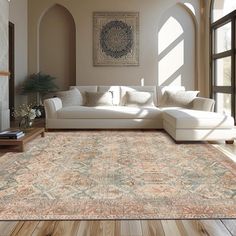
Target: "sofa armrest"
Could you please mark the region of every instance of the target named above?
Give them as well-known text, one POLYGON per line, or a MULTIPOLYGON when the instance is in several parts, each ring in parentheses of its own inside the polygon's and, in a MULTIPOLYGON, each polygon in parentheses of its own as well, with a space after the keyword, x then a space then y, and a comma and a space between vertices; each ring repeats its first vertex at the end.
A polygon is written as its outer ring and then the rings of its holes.
POLYGON ((207 111, 213 112, 214 110, 215 101, 213 99, 200 97, 196 97, 193 101, 193 104, 192 109, 196 110, 207 111))
POLYGON ((61 109, 62 107, 62 102, 60 98, 52 98, 44 100, 44 105, 45 109, 46 119, 53 119, 57 118, 57 111, 61 109))

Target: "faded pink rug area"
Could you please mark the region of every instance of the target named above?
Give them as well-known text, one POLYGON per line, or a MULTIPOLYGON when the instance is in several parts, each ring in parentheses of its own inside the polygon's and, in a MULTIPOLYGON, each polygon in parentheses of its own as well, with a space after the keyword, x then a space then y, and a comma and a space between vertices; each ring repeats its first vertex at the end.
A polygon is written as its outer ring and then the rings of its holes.
POLYGON ((236 218, 236 164, 209 144, 196 143, 192 144, 176 144, 166 133, 159 131, 78 131, 74 132, 64 132, 46 133, 46 138, 39 138, 30 143, 25 153, 7 153, 0 157, 0 220, 44 220, 55 219, 59 220, 116 219, 165 219, 216 218, 236 218))

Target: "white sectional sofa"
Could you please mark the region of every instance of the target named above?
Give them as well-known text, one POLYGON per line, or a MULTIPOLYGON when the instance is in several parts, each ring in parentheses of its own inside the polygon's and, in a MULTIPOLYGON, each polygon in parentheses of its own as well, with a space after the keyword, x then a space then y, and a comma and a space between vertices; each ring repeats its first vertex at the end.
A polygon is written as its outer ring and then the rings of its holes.
POLYGON ((214 100, 205 98, 195 97, 187 107, 175 106, 163 106, 163 101, 167 92, 183 91, 184 87, 170 87, 148 86, 75 86, 70 89, 78 88, 84 100, 87 94, 94 94, 101 95, 108 93, 112 93, 112 104, 104 104, 94 106, 69 104, 63 105, 63 101, 58 97, 51 98, 44 101, 46 116, 46 128, 49 129, 164 129, 177 141, 221 140, 232 140, 236 137, 234 127, 234 118, 225 115, 213 112, 214 106, 214 100), (145 98, 149 94, 152 101, 144 105, 142 103, 145 98), (136 103, 133 103, 134 99, 136 103))

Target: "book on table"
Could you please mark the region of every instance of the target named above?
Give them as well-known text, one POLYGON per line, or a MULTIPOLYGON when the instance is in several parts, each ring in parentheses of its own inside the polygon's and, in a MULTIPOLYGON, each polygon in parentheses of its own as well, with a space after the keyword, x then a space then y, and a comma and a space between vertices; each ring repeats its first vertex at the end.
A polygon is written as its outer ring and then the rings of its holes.
POLYGON ((21 138, 25 135, 23 131, 19 130, 10 130, 8 131, 4 131, 0 132, 0 139, 17 139, 21 138))

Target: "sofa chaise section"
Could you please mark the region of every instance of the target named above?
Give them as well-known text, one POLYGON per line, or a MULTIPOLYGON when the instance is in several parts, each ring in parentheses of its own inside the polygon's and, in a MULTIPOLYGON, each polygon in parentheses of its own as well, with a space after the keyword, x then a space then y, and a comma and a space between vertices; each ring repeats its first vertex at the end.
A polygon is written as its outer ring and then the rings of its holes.
POLYGON ((219 140, 223 140, 232 141, 236 136, 234 125, 234 121, 233 117, 222 114, 212 112, 193 110, 184 109, 180 110, 171 109, 163 111, 163 121, 164 129, 177 141, 193 141, 212 140, 210 141, 219 140))

